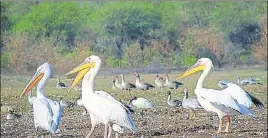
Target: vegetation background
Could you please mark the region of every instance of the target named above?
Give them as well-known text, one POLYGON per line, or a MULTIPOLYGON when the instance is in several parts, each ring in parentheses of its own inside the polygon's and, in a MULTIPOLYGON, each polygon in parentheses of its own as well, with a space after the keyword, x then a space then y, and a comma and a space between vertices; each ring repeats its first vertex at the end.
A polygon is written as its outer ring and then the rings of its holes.
POLYGON ((164 70, 181 69, 189 66, 195 62, 199 57, 208 57, 212 59, 216 67, 232 67, 253 66, 260 65, 267 70, 267 2, 171 2, 167 2, 159 0, 150 2, 92 2, 1 2, 1 68, 2 72, 23 73, 31 72, 44 62, 49 62, 53 65, 54 69, 57 74, 65 74, 69 69, 82 61, 86 57, 93 53, 102 57, 103 61, 103 66, 111 72, 132 70, 134 69, 146 72, 160 72, 164 70))

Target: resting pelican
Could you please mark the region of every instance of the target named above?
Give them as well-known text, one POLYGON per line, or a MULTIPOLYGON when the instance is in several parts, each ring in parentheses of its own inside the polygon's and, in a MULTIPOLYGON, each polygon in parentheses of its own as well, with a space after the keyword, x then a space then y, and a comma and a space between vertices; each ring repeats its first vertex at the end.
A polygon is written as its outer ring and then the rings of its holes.
MULTIPOLYGON (((67 75, 73 74, 77 72, 79 72, 72 84, 71 88, 73 88, 83 77, 82 84, 82 102, 83 106, 87 109, 90 114, 98 118, 105 126, 104 137, 107 138, 108 127, 112 122, 112 124, 116 124, 128 129, 135 133, 136 131, 136 127, 134 123, 132 118, 131 113, 127 107, 126 107, 121 103, 115 99, 110 97, 113 97, 107 93, 103 91, 98 94, 94 89, 94 80, 100 69, 101 65, 101 60, 98 56, 92 55, 84 60, 84 62, 79 65, 73 69, 73 70, 66 74, 67 75)), ((87 136, 88 137, 90 136, 92 132, 90 131, 87 136)))
POLYGON ((181 79, 190 75, 193 74, 198 71, 203 70, 202 74, 199 78, 195 89, 195 93, 197 97, 197 99, 201 106, 206 110, 211 111, 217 113, 218 116, 220 120, 219 127, 217 133, 225 132, 229 132, 230 122, 230 115, 241 114, 249 115, 250 116, 254 116, 254 112, 249 110, 249 109, 244 106, 242 106, 236 101, 234 97, 233 97, 226 91, 234 92, 233 90, 228 88, 221 91, 212 89, 209 89, 203 88, 203 82, 205 77, 206 77, 213 66, 212 61, 208 58, 202 58, 197 61, 197 62, 178 77, 180 79, 181 79), (225 130, 224 131, 220 130, 222 129, 222 119, 225 115, 227 118, 227 125, 225 130))
POLYGON ((36 132, 37 133, 39 128, 42 128, 47 130, 52 134, 59 133, 60 131, 58 128, 60 124, 63 112, 63 110, 59 102, 49 99, 45 96, 44 95, 44 86, 48 79, 52 77, 52 69, 50 65, 51 64, 45 63, 44 64, 38 67, 36 72, 35 74, 29 83, 26 87, 21 95, 25 95, 29 92, 28 98, 29 102, 33 105, 34 123, 35 124, 36 132), (30 92, 32 88, 36 85, 37 82, 39 82, 37 86, 37 92, 36 97, 32 97, 30 92))
POLYGON ((249 93, 244 90, 239 86, 231 82, 227 81, 226 81, 222 80, 224 81, 219 81, 218 84, 221 88, 227 88, 227 91, 226 90, 222 90, 228 92, 233 97, 236 99, 241 106, 247 106, 245 107, 250 108, 252 105, 253 104, 258 108, 264 108, 264 106, 261 101, 249 93), (232 91, 229 90, 231 89, 232 91))

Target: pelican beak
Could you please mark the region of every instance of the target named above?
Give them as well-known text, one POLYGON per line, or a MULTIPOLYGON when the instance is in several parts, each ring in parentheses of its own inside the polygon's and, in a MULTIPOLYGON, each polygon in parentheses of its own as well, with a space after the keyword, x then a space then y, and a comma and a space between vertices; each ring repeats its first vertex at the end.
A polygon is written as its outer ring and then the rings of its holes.
POLYGON ((23 92, 20 96, 27 95, 25 94, 29 93, 32 88, 43 78, 44 74, 45 73, 36 72, 35 74, 29 83, 26 87, 23 92))
POLYGON ((181 79, 186 77, 192 74, 194 74, 194 73, 205 69, 207 67, 204 65, 199 64, 201 63, 196 63, 193 65, 180 75, 176 78, 179 79, 181 79))
POLYGON ((89 70, 95 66, 95 64, 90 62, 85 62, 81 63, 81 64, 77 66, 72 70, 66 74, 67 76, 75 73, 78 72, 78 73, 75 79, 74 79, 70 88, 69 91, 79 83, 79 82, 89 70))

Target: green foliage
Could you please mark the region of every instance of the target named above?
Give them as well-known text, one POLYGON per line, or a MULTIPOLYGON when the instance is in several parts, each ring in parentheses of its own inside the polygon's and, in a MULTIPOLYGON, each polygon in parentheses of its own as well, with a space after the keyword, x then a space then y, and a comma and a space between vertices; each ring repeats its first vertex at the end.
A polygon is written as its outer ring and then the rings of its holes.
MULTIPOLYGON (((189 66, 195 62, 197 58, 208 57, 214 60, 220 55, 203 47, 200 48, 195 42, 198 38, 196 34, 201 33, 206 36, 206 31, 212 28, 221 33, 225 37, 221 49, 226 44, 230 45, 228 63, 241 61, 244 63, 250 59, 245 57, 245 53, 252 54, 251 46, 259 42, 259 34, 264 31, 258 28, 253 31, 249 31, 253 28, 260 25, 260 18, 267 15, 267 2, 175 2, 170 1, 138 2, 133 1, 103 2, 52 2, 46 1, 44 2, 1 2, 1 30, 11 34, 14 33, 22 32, 27 34, 27 48, 31 48, 39 50, 41 41, 49 41, 52 47, 56 47, 56 52, 52 54, 57 56, 65 64, 64 60, 70 60, 67 64, 76 60, 80 60, 92 53, 97 53, 105 57, 107 65, 116 68, 119 64, 123 67, 134 67, 142 65, 149 65, 151 61, 157 61, 162 64, 170 66, 189 66), (77 42, 86 42, 78 46, 77 42), (133 57, 136 57, 133 62, 133 57)), ((11 61, 7 58, 9 54, 4 52, 2 62, 7 63, 11 61)), ((199 40, 204 41, 210 42, 213 40, 199 40)), ((5 44, 12 40, 5 40, 5 44)), ((45 42, 42 48, 47 47, 45 42)), ((212 35, 209 39, 217 37, 212 35)))
POLYGON ((73 2, 43 2, 39 4, 31 7, 29 12, 19 21, 16 24, 13 29, 14 32, 20 31, 27 32, 33 36, 37 38, 44 36, 47 37, 51 37, 55 39, 54 42, 57 43, 61 41, 68 45, 73 45, 75 37, 80 31, 84 29, 84 24, 82 23, 86 21, 85 11, 79 7, 78 7, 77 3, 73 2))
POLYGON ((119 59, 115 58, 108 57, 106 60, 106 62, 109 66, 115 68, 113 67, 117 67, 119 63, 119 59))
POLYGON ((1 51, 1 68, 8 68, 11 60, 10 52, 6 52, 2 53, 1 51))

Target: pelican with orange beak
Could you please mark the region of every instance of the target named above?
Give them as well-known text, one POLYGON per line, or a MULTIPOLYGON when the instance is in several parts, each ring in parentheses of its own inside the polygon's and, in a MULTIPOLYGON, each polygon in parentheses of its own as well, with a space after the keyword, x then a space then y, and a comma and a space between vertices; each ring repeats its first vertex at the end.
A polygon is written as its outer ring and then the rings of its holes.
POLYGON ((28 94, 28 100, 33 106, 34 122, 37 136, 38 134, 38 129, 41 128, 46 130, 50 132, 52 135, 61 132, 58 128, 61 121, 63 110, 59 103, 50 99, 49 99, 45 96, 44 95, 44 86, 48 79, 52 77, 52 69, 50 64, 48 63, 44 63, 44 64, 38 67, 36 72, 35 74, 29 83, 26 87, 21 95, 22 96, 28 94), (38 82, 37 88, 36 97, 31 96, 31 90, 38 82))
POLYGON ((241 105, 236 99, 237 98, 233 97, 229 92, 226 91, 235 92, 231 88, 227 88, 221 91, 219 90, 209 89, 203 88, 203 82, 205 77, 206 77, 213 66, 212 61, 208 58, 202 58, 197 61, 197 62, 178 77, 178 79, 181 79, 186 77, 199 71, 203 71, 203 72, 199 78, 196 87, 194 91, 197 97, 197 99, 200 104, 205 110, 217 113, 218 116, 220 120, 219 125, 219 127, 217 133, 225 132, 229 132, 230 122, 230 117, 231 115, 242 114, 251 116, 255 116, 253 111, 249 110, 246 106, 241 105), (226 128, 223 132, 221 129, 222 129, 222 118, 226 116, 227 118, 227 123, 226 128))
MULTIPOLYGON (((131 130, 132 132, 136 132, 136 127, 133 121, 130 110, 112 96, 106 92, 102 91, 94 91, 94 81, 100 69, 101 65, 101 60, 98 56, 92 55, 84 60, 84 62, 79 65, 72 70, 68 73, 65 75, 70 75, 75 73, 78 72, 78 74, 74 80, 72 84, 70 89, 77 85, 82 78, 82 101, 83 105, 87 110, 91 117, 91 121, 92 121, 92 117, 98 121, 102 122, 105 126, 104 137, 107 138, 108 136, 108 128, 110 124, 116 124, 124 128, 131 130)), ((90 131, 86 137, 87 138, 91 135, 94 130, 94 129, 93 125, 90 131)))

